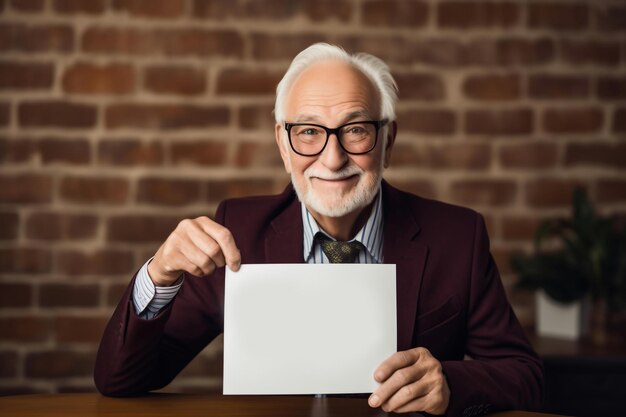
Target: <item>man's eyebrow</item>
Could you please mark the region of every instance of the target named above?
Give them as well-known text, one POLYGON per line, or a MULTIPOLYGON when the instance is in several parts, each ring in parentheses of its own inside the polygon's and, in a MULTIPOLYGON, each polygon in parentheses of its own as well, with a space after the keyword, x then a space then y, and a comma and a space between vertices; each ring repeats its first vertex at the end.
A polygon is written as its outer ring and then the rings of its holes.
MULTIPOLYGON (((356 119, 363 120, 373 120, 369 112, 363 110, 350 113, 343 118, 341 124, 347 123, 356 119)), ((322 124, 318 116, 312 115, 303 114, 297 116, 294 122, 297 123, 311 123, 322 124)))

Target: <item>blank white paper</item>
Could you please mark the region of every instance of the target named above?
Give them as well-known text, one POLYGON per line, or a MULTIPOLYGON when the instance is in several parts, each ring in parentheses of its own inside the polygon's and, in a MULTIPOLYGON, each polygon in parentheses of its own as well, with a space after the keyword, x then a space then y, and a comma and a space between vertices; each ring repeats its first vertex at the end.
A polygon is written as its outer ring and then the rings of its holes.
POLYGON ((380 363, 396 351, 396 276, 395 265, 383 264, 246 264, 237 273, 226 269, 224 336, 224 365, 223 394, 315 394, 370 393, 378 386, 372 375, 380 363))

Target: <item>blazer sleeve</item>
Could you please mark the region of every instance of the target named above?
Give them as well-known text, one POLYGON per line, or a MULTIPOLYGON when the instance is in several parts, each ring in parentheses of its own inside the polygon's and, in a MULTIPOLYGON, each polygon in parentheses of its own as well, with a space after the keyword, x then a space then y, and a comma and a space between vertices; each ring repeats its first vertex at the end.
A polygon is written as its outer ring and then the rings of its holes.
MULTIPOLYGON (((95 384, 100 393, 109 396, 137 396, 165 386, 212 340, 223 331, 223 306, 224 268, 220 268, 211 275, 204 277, 197 277, 187 274, 179 292, 168 306, 164 307, 154 319, 146 320, 136 315, 132 300, 132 292, 136 275, 127 288, 104 331, 97 354, 94 373, 95 384)), ((222 224, 225 217, 226 204, 220 204, 216 214, 216 221, 222 224)))
POLYGON ((471 360, 447 361, 441 363, 450 388, 451 396, 447 414, 453 416, 484 414, 489 411, 508 409, 538 409, 541 404, 543 388, 543 369, 541 361, 530 345, 509 303, 496 266, 489 249, 489 241, 482 216, 478 215, 476 223, 468 307, 466 351, 471 360))

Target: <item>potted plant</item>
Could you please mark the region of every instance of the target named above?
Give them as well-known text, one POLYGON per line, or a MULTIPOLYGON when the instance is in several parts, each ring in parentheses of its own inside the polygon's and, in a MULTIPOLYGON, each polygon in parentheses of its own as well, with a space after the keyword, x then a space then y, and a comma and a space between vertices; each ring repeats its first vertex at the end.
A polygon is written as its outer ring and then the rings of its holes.
MULTIPOLYGON (((519 274, 518 288, 537 290, 537 330, 539 334, 574 339, 583 335, 588 328, 588 319, 591 312, 601 320, 605 320, 607 313, 624 309, 626 305, 626 227, 614 216, 601 216, 595 212, 584 189, 578 187, 574 192, 571 218, 550 219, 542 222, 535 235, 534 250, 532 254, 514 256, 511 260, 512 269, 519 274)), ((596 322, 591 327, 603 325, 596 322)))

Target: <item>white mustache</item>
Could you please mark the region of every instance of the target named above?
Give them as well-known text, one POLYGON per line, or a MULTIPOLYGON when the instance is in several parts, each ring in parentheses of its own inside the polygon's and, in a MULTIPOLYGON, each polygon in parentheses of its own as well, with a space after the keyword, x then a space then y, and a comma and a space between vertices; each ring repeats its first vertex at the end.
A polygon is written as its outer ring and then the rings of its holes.
POLYGON ((339 171, 329 172, 320 170, 316 167, 311 166, 305 170, 304 175, 309 179, 315 177, 324 180, 341 180, 356 175, 360 176, 364 174, 363 170, 356 166, 353 165, 346 167, 339 171))

